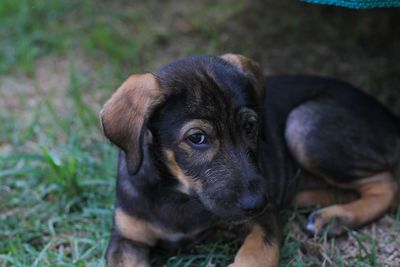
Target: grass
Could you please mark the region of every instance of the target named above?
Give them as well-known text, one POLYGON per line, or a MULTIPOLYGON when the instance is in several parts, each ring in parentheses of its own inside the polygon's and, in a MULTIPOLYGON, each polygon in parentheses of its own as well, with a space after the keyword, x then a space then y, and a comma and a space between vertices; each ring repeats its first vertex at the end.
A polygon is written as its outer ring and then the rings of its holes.
POLYGON ((78 103, 75 109, 63 116, 58 115, 56 120, 47 120, 53 116, 54 108, 47 99, 47 104, 38 106, 34 113, 40 114, 40 118, 33 120, 34 125, 28 125, 32 130, 27 134, 12 122, 18 121, 14 117, 3 118, 6 124, 10 124, 7 135, 14 137, 11 153, 0 158, 2 202, 1 207, 2 215, 0 259, 7 266, 44 266, 86 266, 88 258, 96 259, 92 265, 97 266, 102 264, 102 256, 111 223, 109 219, 111 215, 114 183, 113 174, 116 154, 109 144, 102 142, 98 134, 97 120, 89 121, 79 112, 78 103))
MULTIPOLYGON (((329 14, 309 12, 307 19, 297 15, 303 6, 271 2, 268 9, 260 2, 249 3, 239 0, 231 0, 216 4, 212 2, 199 0, 188 5, 185 1, 169 2, 150 1, 133 3, 129 1, 98 1, 2 0, 0 6, 0 266, 105 266, 104 255, 111 228, 117 151, 102 136, 97 115, 101 105, 128 73, 152 70, 176 58, 190 54, 219 54, 230 51, 252 55, 268 64, 267 72, 280 72, 283 66, 293 72, 303 69, 321 73, 321 65, 317 62, 333 60, 324 70, 328 74, 339 75, 353 66, 361 68, 362 77, 350 73, 352 79, 366 85, 388 84, 394 88, 398 85, 396 65, 387 72, 381 54, 368 58, 368 65, 364 60, 367 52, 360 51, 362 60, 351 56, 336 68, 336 59, 331 58, 332 51, 350 55, 360 41, 349 38, 353 35, 351 28, 344 31, 345 44, 327 44, 322 41, 328 37, 331 42, 341 36, 335 27, 345 22, 339 19, 329 22, 329 14), (317 39, 320 43, 309 41, 297 31, 296 24, 309 29, 309 35, 315 35, 319 28, 312 28, 313 19, 327 17, 327 23, 317 39), (288 66, 286 62, 293 59, 294 54, 307 64, 288 66), (322 45, 326 50, 316 60, 306 53, 316 50, 316 55, 322 45), (300 41, 307 52, 301 52, 292 46, 300 41), (380 67, 373 81, 374 71, 367 66, 375 64, 380 67), (281 12, 289 12, 287 19, 282 19, 281 12), (289 53, 280 49, 285 42, 289 53), (271 13, 267 16, 259 14, 260 10, 271 13), (286 35, 292 30, 294 38, 286 35)), ((330 261, 339 266, 379 266, 380 241, 370 232, 350 232, 350 241, 354 241, 355 256, 348 257, 341 240, 323 238, 313 239, 305 236, 298 225, 305 221, 304 210, 289 210, 284 215, 288 220, 285 230, 286 235, 281 256, 281 266, 317 266, 330 261)), ((221 237, 214 244, 200 244, 190 251, 171 256, 159 250, 153 260, 156 266, 223 266, 232 261, 239 242, 221 237)), ((364 39, 368 34, 371 18, 362 17, 356 26, 364 39)), ((400 208, 393 217, 392 233, 399 230, 400 208)), ((390 91, 388 97, 382 96, 395 108, 396 91, 390 91)), ((385 27, 386 16, 371 15, 379 21, 378 30, 385 27)), ((396 41, 386 45, 388 53, 397 49, 396 41)))

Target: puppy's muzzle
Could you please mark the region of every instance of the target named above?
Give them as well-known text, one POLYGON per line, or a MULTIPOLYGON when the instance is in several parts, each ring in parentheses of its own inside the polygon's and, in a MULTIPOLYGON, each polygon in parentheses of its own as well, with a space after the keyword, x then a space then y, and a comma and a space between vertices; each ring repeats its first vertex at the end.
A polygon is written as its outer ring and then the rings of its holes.
POLYGON ((255 195, 247 195, 247 194, 242 196, 239 200, 239 205, 242 210, 247 216, 251 216, 260 213, 265 207, 267 203, 267 197, 261 194, 255 195))
POLYGON ((259 182, 263 181, 261 177, 256 178, 251 180, 245 185, 245 189, 242 193, 238 201, 239 207, 243 212, 247 216, 252 216, 261 212, 262 212, 267 204, 267 199, 264 186, 262 182, 259 182))

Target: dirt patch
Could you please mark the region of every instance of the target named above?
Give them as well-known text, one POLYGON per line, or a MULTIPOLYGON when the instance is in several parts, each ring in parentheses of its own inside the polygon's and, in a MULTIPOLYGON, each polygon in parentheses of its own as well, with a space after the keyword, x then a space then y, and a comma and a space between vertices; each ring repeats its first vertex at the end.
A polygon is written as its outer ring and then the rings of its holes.
POLYGON ((368 263, 373 266, 400 266, 400 241, 399 236, 400 226, 400 222, 395 220, 392 216, 387 215, 376 222, 364 227, 357 232, 354 231, 345 236, 336 238, 325 238, 323 241, 307 236, 298 222, 294 222, 290 227, 289 236, 302 244, 297 254, 302 258, 313 256, 316 262, 311 266, 339 266, 338 257, 340 257, 340 261, 346 264, 344 266, 359 266, 359 262, 368 263))
POLYGON ((36 110, 46 106, 46 101, 57 112, 62 116, 68 114, 72 104, 71 97, 73 86, 79 87, 84 103, 90 105, 93 110, 99 110, 101 103, 100 99, 104 99, 105 90, 97 90, 100 83, 99 76, 92 67, 89 60, 81 53, 75 53, 70 57, 63 57, 50 55, 40 58, 36 63, 33 75, 27 76, 18 72, 0 77, 0 114, 17 117, 20 124, 25 125, 31 121, 36 110))

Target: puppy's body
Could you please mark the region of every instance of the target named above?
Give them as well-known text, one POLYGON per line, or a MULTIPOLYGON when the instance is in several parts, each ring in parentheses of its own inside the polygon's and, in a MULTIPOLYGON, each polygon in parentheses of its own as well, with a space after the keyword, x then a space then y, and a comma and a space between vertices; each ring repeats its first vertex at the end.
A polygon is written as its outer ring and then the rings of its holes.
POLYGON ((273 190, 277 195, 273 199, 282 200, 281 203, 287 203, 294 194, 293 189, 298 182, 296 174, 299 170, 308 172, 325 179, 334 184, 350 188, 358 181, 378 173, 388 171, 399 177, 400 147, 400 122, 397 118, 374 99, 347 83, 332 79, 323 77, 300 75, 267 76, 266 81, 267 92, 264 105, 265 147, 261 149, 263 156, 259 158, 264 161, 260 166, 266 166, 266 177, 278 177, 276 184, 277 188, 273 190))
POLYGON ((280 238, 277 217, 278 210, 294 201, 299 205, 320 204, 331 204, 332 197, 325 187, 304 187, 304 173, 308 173, 327 184, 355 190, 360 196, 348 204, 331 206, 312 214, 307 225, 308 231, 318 234, 334 219, 339 220, 329 232, 336 235, 343 230, 343 226, 356 227, 378 217, 389 208, 397 192, 398 167, 400 160, 400 122, 376 101, 348 84, 327 78, 307 76, 272 76, 265 79, 255 63, 239 55, 227 55, 220 57, 196 57, 183 59, 166 66, 153 75, 149 74, 133 76, 125 82, 117 92, 106 104, 101 114, 105 135, 121 149, 118 171, 117 196, 113 235, 107 253, 107 261, 110 266, 149 266, 148 250, 160 241, 173 243, 192 238, 219 222, 240 224, 247 235, 231 266, 277 266, 280 238))

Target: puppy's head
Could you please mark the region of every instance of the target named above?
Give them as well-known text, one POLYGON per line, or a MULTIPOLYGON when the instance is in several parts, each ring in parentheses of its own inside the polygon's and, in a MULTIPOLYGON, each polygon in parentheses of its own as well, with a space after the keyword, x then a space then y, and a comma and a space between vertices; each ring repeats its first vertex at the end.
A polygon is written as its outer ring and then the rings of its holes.
POLYGON ((125 152, 129 171, 133 176, 141 168, 143 156, 143 137, 147 131, 153 135, 151 146, 152 153, 158 162, 155 166, 163 165, 168 173, 159 174, 174 177, 178 190, 198 198, 209 211, 224 219, 241 220, 261 212, 266 204, 266 183, 257 166, 256 150, 258 139, 259 111, 264 95, 263 76, 257 64, 242 56, 229 54, 221 57, 191 57, 176 61, 164 67, 154 74, 133 75, 123 84, 105 105, 101 113, 101 119, 105 135, 125 152))

